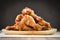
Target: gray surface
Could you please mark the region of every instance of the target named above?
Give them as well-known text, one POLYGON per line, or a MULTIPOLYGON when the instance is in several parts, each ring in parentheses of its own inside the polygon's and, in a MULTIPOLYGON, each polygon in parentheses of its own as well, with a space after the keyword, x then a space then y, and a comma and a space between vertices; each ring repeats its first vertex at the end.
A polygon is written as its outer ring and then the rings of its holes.
POLYGON ((30 38, 25 37, 21 38, 22 37, 18 38, 20 37, 16 38, 16 37, 13 38, 9 37, 11 38, 6 37, 4 38, 0 38, 0 40, 60 40, 60 38, 49 38, 51 37, 47 38, 43 37, 45 38, 37 38, 39 37, 34 38, 28 37, 30 38))

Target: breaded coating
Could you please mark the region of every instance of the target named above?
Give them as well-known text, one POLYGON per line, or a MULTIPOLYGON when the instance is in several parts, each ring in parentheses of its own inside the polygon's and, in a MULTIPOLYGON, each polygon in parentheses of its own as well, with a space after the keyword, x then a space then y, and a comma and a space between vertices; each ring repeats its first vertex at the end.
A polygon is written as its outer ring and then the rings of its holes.
POLYGON ((17 16, 15 20, 15 24, 11 26, 8 26, 4 29, 8 30, 12 30, 25 31, 37 31, 46 30, 50 30, 51 28, 51 27, 50 23, 46 21, 41 17, 36 15, 33 10, 27 7, 25 7, 22 11, 21 13, 23 13, 18 15, 17 16))

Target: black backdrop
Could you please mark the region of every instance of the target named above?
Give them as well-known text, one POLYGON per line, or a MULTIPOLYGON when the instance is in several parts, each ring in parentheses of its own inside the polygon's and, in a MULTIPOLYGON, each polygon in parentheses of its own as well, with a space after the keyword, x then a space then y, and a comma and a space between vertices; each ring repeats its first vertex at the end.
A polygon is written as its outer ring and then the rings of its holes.
POLYGON ((8 25, 13 25, 15 23, 15 19, 16 17, 19 13, 20 12, 21 12, 23 8, 28 7, 29 7, 34 10, 37 15, 42 17, 43 18, 47 21, 51 23, 52 27, 59 29, 57 30, 60 31, 60 14, 59 16, 60 10, 60 6, 59 1, 55 0, 54 1, 50 0, 51 1, 47 0, 13 0, 15 1, 11 0, 4 0, 6 1, 2 0, 0 2, 0 30, 4 28, 8 25))

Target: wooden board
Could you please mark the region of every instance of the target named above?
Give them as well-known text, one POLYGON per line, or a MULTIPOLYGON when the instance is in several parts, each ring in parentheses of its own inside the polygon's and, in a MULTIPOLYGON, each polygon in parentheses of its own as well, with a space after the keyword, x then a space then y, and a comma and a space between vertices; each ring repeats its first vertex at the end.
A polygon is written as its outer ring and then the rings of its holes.
POLYGON ((39 31, 17 31, 7 30, 3 29, 3 31, 2 29, 3 33, 11 35, 47 35, 56 33, 57 29, 56 28, 52 28, 51 30, 39 31))

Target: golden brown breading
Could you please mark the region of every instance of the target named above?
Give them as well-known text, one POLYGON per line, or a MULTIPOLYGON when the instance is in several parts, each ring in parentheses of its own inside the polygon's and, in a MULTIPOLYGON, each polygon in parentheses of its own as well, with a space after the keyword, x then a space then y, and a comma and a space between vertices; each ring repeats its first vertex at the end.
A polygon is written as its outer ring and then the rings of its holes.
POLYGON ((33 10, 27 7, 26 8, 22 10, 22 14, 24 14, 32 16, 41 26, 45 26, 47 28, 45 29, 49 29, 47 30, 51 29, 50 23, 45 21, 44 19, 36 15, 33 10))
POLYGON ((11 29, 11 26, 5 26, 7 27, 4 29, 9 30, 11 29))
POLYGON ((35 18, 38 22, 38 24, 42 25, 40 26, 45 26, 43 28, 50 30, 51 28, 51 26, 49 22, 47 22, 42 18, 38 16, 35 17, 35 18))
MULTIPOLYGON (((33 18, 34 17, 28 16, 30 15, 25 15, 20 22, 21 25, 24 24, 25 24, 32 27, 34 30, 41 30, 42 28, 40 25, 36 24, 33 18)), ((22 26, 20 26, 20 27, 21 27, 22 26)))
POLYGON ((13 30, 26 31, 34 31, 32 30, 36 31, 45 30, 50 30, 51 28, 51 27, 50 23, 46 21, 42 18, 41 17, 36 15, 33 10, 27 7, 26 8, 22 10, 22 14, 17 15, 16 19, 15 20, 15 24, 12 26, 7 26, 6 29, 9 30, 13 30))
POLYGON ((36 15, 33 10, 27 7, 26 7, 22 10, 22 14, 26 15, 35 16, 36 16, 36 15))
POLYGON ((21 20, 23 16, 21 15, 23 14, 19 14, 19 16, 18 14, 15 20, 15 23, 19 23, 21 20))
POLYGON ((4 29, 9 30, 17 30, 15 31, 19 30, 18 27, 18 25, 14 25, 12 26, 8 26, 4 29))

